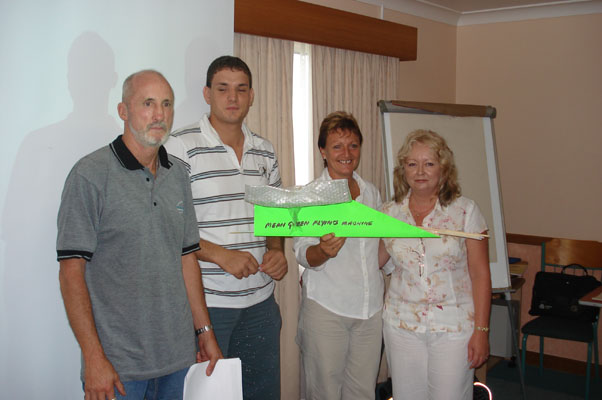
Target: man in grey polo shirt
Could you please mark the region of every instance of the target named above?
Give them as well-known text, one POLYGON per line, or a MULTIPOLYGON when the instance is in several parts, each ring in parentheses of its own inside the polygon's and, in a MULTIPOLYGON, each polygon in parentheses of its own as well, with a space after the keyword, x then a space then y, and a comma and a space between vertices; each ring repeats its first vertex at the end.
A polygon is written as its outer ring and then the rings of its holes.
POLYGON ((203 292, 201 276, 194 253, 199 249, 199 238, 187 173, 180 162, 168 155, 162 145, 167 140, 173 121, 173 92, 167 80, 157 71, 145 70, 132 75, 125 80, 123 87, 123 100, 118 106, 119 117, 124 121, 124 133, 110 144, 81 159, 74 167, 66 180, 58 217, 57 253, 60 264, 60 286, 70 324, 82 351, 82 378, 86 399, 165 399, 182 398, 184 376, 195 360, 211 360, 206 374, 211 373, 218 358, 222 357, 212 330, 203 292), (198 337, 199 352, 196 357, 195 331, 198 337))

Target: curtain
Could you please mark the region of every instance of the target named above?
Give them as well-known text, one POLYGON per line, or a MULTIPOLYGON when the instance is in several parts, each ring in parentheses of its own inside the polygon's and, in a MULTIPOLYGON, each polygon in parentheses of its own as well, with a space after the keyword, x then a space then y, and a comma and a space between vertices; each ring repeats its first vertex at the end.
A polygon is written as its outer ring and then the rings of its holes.
MULTIPOLYGON (((254 102, 245 121, 252 131, 269 140, 274 146, 278 158, 283 187, 294 186, 294 168, 292 106, 293 42, 289 41, 235 33, 234 53, 247 63, 253 75, 254 102)), ((275 297, 280 307, 282 317, 281 344, 281 399, 299 399, 299 350, 295 341, 299 304, 299 274, 296 260, 292 250, 292 241, 289 237, 285 242, 285 252, 289 266, 288 272, 282 280, 276 283, 275 297)))
MULTIPOLYGON (((321 46, 312 46, 311 54, 312 62, 312 94, 314 137, 314 174, 316 178, 324 168, 320 153, 316 149, 320 123, 332 111, 344 111, 352 113, 358 122, 363 138, 360 163, 357 172, 363 179, 373 183, 379 190, 384 201, 389 200, 385 198, 385 183, 382 150, 382 132, 378 100, 396 100, 399 71, 399 60, 395 58, 321 46)), ((377 382, 381 382, 386 380, 389 375, 385 356, 383 353, 377 382)), ((385 277, 385 291, 388 287, 389 277, 385 277)))
MULTIPOLYGON (((320 46, 312 46, 312 86, 314 143, 317 143, 320 123, 332 111, 344 111, 352 113, 358 122, 363 138, 361 153, 361 161, 357 171, 362 178, 371 182, 379 189, 384 200, 385 188, 380 115, 377 101, 397 99, 397 88, 399 72, 399 60, 395 58, 320 46)), ((323 164, 319 151, 314 151, 314 173, 316 177, 321 173, 323 164)))

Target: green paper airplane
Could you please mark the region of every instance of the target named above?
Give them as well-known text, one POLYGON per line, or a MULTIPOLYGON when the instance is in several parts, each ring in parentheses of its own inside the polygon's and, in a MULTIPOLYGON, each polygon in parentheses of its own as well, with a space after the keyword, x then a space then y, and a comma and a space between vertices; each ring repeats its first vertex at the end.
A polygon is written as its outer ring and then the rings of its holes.
POLYGON ((439 236, 389 216, 355 201, 343 203, 327 205, 288 208, 254 206, 254 236, 296 236, 319 237, 332 232, 339 237, 384 237, 407 238, 435 238, 439 236))

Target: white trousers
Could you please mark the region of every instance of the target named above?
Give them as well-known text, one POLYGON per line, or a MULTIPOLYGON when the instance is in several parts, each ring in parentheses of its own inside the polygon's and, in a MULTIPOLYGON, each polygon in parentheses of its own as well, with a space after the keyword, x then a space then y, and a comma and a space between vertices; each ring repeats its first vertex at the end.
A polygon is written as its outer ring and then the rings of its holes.
POLYGON ((300 346, 305 378, 305 399, 310 400, 374 400, 376 380, 378 372, 382 342, 382 312, 378 312, 367 320, 344 317, 331 312, 310 299, 304 297, 300 312, 297 341, 300 346))
POLYGON ((393 384, 393 399, 398 400, 471 400, 473 396, 473 388, 474 370, 469 367, 467 345, 472 333, 417 333, 394 327, 384 321, 383 331, 386 353, 393 384))

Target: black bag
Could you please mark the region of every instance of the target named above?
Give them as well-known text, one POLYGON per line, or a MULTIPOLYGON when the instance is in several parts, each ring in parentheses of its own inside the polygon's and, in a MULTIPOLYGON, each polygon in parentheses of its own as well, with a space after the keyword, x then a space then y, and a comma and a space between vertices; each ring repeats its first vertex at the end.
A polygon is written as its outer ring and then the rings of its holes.
POLYGON ((593 321, 598 314, 599 308, 595 307, 579 305, 578 300, 602 284, 594 276, 588 275, 587 270, 582 266, 578 264, 572 264, 564 267, 560 273, 539 271, 536 275, 533 290, 531 306, 528 314, 539 316, 551 316, 588 321, 593 321), (585 271, 585 275, 578 276, 564 273, 567 268, 580 268, 585 271))

